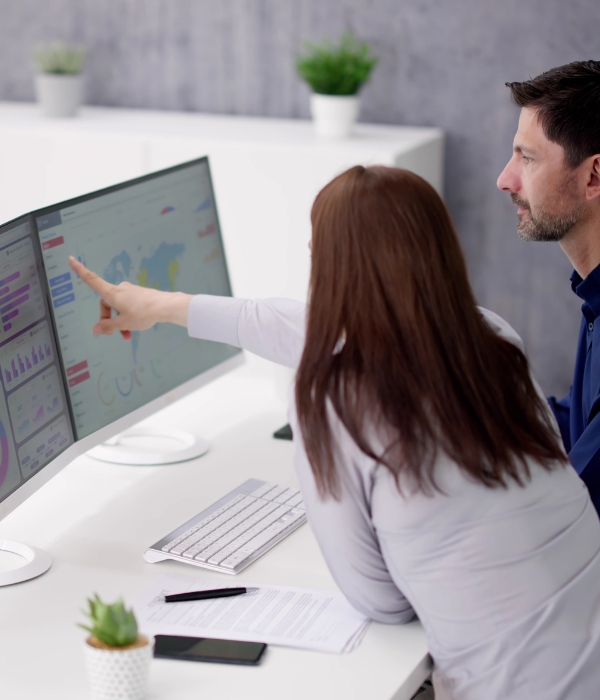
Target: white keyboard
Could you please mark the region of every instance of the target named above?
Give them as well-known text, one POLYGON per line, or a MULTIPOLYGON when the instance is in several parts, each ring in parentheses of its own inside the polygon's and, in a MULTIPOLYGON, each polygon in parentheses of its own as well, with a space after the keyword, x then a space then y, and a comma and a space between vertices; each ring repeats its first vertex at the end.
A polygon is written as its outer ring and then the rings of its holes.
POLYGON ((300 492, 296 489, 284 487, 254 479, 250 479, 149 548, 144 555, 146 561, 152 563, 167 559, 171 559, 229 574, 237 574, 306 521, 305 509, 300 492))

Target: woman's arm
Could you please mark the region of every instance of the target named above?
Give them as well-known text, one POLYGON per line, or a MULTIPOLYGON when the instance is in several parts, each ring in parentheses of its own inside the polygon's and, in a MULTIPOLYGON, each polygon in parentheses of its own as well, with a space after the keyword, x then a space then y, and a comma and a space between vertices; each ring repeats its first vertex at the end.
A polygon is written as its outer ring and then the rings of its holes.
POLYGON ((131 331, 139 331, 148 329, 160 322, 168 322, 187 327, 188 308, 193 296, 177 292, 166 292, 134 285, 124 281, 118 285, 112 285, 71 256, 69 260, 70 266, 85 283, 100 295, 100 320, 92 327, 92 332, 97 335, 111 335, 117 330, 127 339, 131 339, 131 331))
POLYGON ((93 326, 92 333, 110 335, 119 330, 125 339, 131 339, 131 331, 145 330, 160 322, 168 322, 187 327, 191 337, 221 342, 240 347, 271 361, 295 368, 299 362, 304 345, 305 323, 305 304, 286 299, 248 300, 223 296, 201 295, 194 296, 177 292, 166 292, 142 287, 125 282, 118 285, 112 285, 71 257, 69 261, 72 268, 84 282, 100 295, 100 320, 93 326))

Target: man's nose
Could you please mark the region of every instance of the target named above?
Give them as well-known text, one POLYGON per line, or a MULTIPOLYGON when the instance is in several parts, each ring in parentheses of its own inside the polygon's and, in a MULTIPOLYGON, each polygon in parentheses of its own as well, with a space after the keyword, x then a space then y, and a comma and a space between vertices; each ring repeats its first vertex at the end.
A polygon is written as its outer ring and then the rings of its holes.
POLYGON ((518 180, 512 166, 512 160, 507 163, 497 180, 497 187, 501 190, 507 192, 518 192, 518 180))

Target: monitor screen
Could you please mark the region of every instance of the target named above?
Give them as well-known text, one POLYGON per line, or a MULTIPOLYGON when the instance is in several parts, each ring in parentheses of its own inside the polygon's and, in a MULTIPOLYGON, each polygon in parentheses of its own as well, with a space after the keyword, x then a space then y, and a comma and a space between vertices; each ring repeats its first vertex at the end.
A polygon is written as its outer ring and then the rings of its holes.
POLYGON ((66 395, 44 285, 40 253, 29 216, 0 228, 0 372, 2 380, 2 399, 0 403, 0 501, 7 497, 73 443, 73 434, 66 395))
POLYGON ((167 291, 232 295, 207 158, 203 158, 37 211, 0 228, 0 374, 4 401, 0 399, 0 516, 8 512, 78 454, 167 404, 167 395, 177 398, 234 366, 242 352, 239 348, 190 338, 184 328, 164 323, 124 341, 120 335, 95 337, 90 330, 99 318, 99 298, 71 272, 67 256, 72 255, 112 283, 128 282, 167 291))
POLYGON ((120 335, 97 337, 90 332, 99 315, 99 297, 73 274, 68 264, 68 256, 72 255, 113 284, 128 282, 167 291, 231 295, 207 158, 118 189, 58 205, 34 216, 48 282, 51 307, 55 322, 77 440, 88 435, 240 351, 208 341, 190 339, 185 328, 162 323, 143 333, 133 332, 130 342, 124 342, 120 335))

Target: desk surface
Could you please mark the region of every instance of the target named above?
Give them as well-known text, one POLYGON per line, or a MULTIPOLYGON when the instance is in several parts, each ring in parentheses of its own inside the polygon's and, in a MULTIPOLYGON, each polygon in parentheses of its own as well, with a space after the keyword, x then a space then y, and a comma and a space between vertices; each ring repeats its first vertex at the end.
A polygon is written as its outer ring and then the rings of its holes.
MULTIPOLYGON (((75 626, 87 597, 96 592, 109 601, 122 595, 129 604, 163 573, 182 574, 218 584, 231 584, 231 578, 173 561, 150 565, 141 558, 146 547, 251 476, 296 486, 291 460, 291 443, 271 439, 271 433, 285 422, 285 405, 274 396, 271 383, 260 374, 260 365, 250 363, 149 419, 147 423, 175 426, 203 435, 213 446, 206 456, 183 464, 160 467, 129 467, 104 464, 85 457, 76 460, 0 524, 0 538, 17 540, 46 549, 55 561, 48 574, 26 583, 0 589, 0 697, 21 699, 78 700, 87 697, 82 648, 85 633, 75 626)), ((260 667, 252 668, 153 660, 148 700, 201 698, 287 699, 356 698, 408 700, 429 672, 430 664, 423 629, 417 622, 400 627, 372 623, 360 647, 350 654, 338 655, 271 647, 260 667)), ((309 528, 306 524, 245 571, 244 581, 326 589, 336 588, 309 528)))

